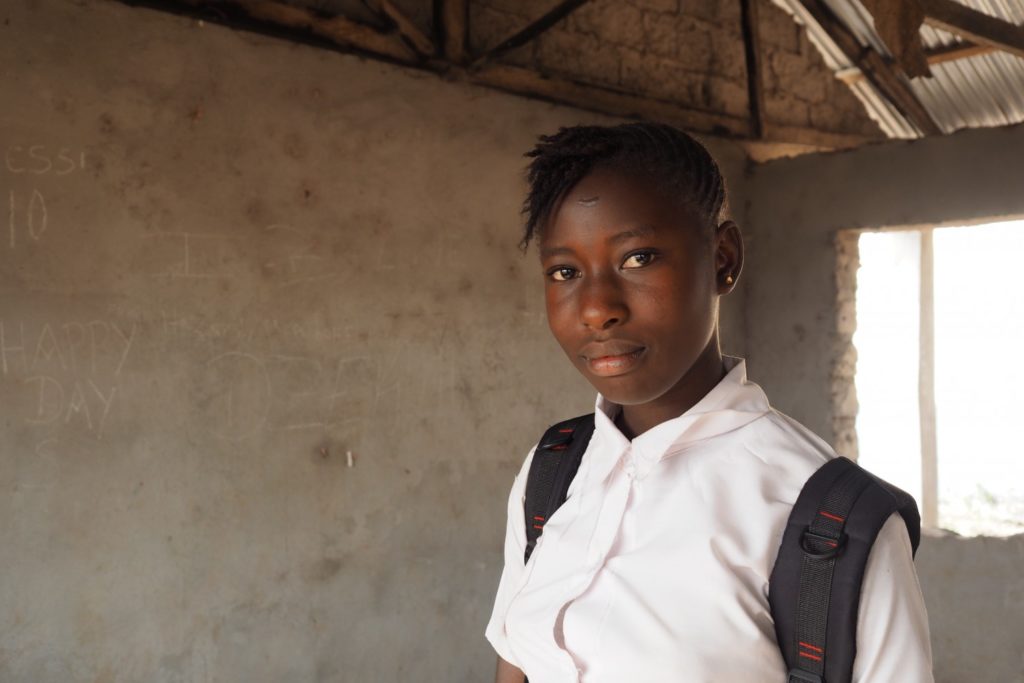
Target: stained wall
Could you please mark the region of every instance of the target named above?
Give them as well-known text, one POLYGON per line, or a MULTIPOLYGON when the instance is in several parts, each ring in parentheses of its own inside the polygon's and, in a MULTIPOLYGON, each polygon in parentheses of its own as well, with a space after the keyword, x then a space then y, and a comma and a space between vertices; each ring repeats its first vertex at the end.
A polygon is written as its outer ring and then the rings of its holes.
MULTIPOLYGON (((492 675, 494 656, 482 635, 499 575, 507 489, 533 441, 549 423, 593 409, 593 392, 567 363, 545 327, 537 255, 518 252, 523 155, 538 135, 572 123, 610 121, 593 115, 442 80, 436 76, 104 0, 13 0, 0 7, 0 395, 0 539, 5 565, 0 577, 0 680, 11 683, 374 681, 481 681, 492 675)), ((742 307, 731 306, 723 323, 726 351, 743 353, 742 307)), ((727 174, 742 188, 743 154, 731 144, 711 142, 727 174)))

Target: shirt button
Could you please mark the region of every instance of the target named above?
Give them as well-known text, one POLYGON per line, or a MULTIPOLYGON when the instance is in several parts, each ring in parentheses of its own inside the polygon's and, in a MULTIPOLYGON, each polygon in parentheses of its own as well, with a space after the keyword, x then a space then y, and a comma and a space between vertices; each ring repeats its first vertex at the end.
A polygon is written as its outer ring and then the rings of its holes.
POLYGON ((635 476, 636 469, 634 464, 630 463, 625 468, 625 472, 627 476, 631 479, 635 476))

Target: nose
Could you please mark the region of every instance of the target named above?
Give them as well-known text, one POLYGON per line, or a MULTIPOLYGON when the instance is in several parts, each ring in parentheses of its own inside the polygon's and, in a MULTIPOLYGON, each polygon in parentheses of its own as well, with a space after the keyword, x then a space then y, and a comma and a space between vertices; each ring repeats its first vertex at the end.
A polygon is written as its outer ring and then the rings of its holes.
POLYGON ((625 322, 628 318, 629 313, 622 291, 613 274, 602 275, 594 274, 590 278, 586 278, 579 289, 580 319, 584 326, 596 331, 607 329, 625 322))

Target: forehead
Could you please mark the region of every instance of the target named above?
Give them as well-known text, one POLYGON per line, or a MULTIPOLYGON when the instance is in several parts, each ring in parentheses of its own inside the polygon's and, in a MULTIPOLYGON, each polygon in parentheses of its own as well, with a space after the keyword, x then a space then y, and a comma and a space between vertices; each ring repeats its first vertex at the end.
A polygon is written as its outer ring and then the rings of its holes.
POLYGON ((695 235, 700 231, 699 222, 685 205, 649 178, 640 174, 613 169, 599 168, 586 176, 566 193, 549 218, 539 236, 539 241, 542 248, 564 242, 610 235, 629 229, 638 232, 638 228, 644 228, 646 233, 669 233, 695 235))

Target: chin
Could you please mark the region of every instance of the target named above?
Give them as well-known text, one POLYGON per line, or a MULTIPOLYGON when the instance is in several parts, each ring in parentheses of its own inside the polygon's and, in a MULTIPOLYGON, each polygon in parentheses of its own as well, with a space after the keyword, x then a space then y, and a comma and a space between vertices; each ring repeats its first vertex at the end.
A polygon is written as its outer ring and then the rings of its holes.
POLYGON ((652 387, 636 380, 626 375, 619 377, 589 377, 591 385, 608 400, 619 405, 642 405, 656 400, 667 391, 669 387, 652 387))

